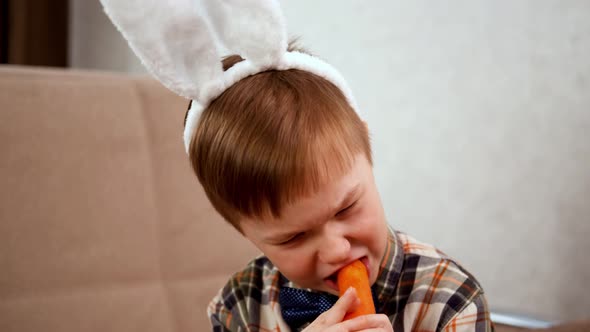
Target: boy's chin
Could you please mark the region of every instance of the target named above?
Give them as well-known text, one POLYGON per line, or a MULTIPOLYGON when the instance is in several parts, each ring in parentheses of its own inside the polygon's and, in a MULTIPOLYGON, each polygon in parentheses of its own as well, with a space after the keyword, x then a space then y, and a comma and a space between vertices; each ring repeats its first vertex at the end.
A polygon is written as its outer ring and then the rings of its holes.
POLYGON ((324 290, 324 292, 337 296, 341 295, 339 293, 339 292, 332 289, 326 289, 328 290, 324 290))
POLYGON ((333 284, 330 282, 328 282, 324 281, 320 286, 316 287, 309 287, 312 289, 316 291, 320 291, 326 293, 328 293, 334 295, 339 296, 339 292, 336 284, 331 285, 333 284))
POLYGON ((339 292, 336 290, 332 289, 328 287, 323 287, 319 288, 311 288, 315 291, 326 293, 337 296, 339 296, 339 292))
POLYGON ((298 284, 298 287, 305 288, 318 292, 322 292, 327 293, 334 295, 339 296, 339 292, 336 285, 329 285, 329 283, 324 282, 323 284, 311 286, 307 286, 302 284, 298 284))
POLYGON ((335 280, 331 278, 326 278, 323 282, 323 291, 326 292, 336 295, 339 295, 339 290, 337 285, 336 280, 335 280))

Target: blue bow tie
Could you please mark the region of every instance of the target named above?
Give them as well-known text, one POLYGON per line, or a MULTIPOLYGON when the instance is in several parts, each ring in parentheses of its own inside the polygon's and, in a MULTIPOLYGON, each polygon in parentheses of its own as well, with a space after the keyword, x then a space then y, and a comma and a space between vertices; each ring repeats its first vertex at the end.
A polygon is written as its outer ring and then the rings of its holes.
MULTIPOLYGON (((322 313, 330 309, 338 299, 338 297, 327 293, 312 292, 302 289, 286 287, 281 287, 279 294, 279 302, 281 307, 283 318, 290 328, 295 331, 305 324, 313 321, 322 313)), ((373 293, 373 300, 377 309, 377 301, 373 293)))
POLYGON ((331 308, 338 299, 338 297, 327 293, 320 293, 312 292, 302 289, 286 287, 281 287, 279 294, 279 302, 281 307, 283 319, 291 328, 294 332, 296 330, 306 323, 312 322, 314 320, 322 313, 331 308))

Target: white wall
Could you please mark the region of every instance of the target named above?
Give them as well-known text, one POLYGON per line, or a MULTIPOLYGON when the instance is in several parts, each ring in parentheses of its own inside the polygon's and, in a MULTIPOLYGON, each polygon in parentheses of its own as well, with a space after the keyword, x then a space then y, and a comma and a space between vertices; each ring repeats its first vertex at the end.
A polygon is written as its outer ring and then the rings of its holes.
MULTIPOLYGON (((560 320, 590 317, 590 258, 590 127, 590 2, 569 0, 424 1, 352 0, 328 1, 292 0, 282 2, 291 33, 300 36, 308 47, 340 69, 351 85, 361 107, 365 111, 373 136, 376 175, 390 222, 395 227, 436 245, 458 259, 481 280, 494 309, 517 311, 547 319, 560 320)), ((142 72, 141 67, 99 9, 98 2, 73 1, 72 66, 79 67, 142 72)))
POLYGON ((97 0, 70 0, 70 45, 69 56, 70 66, 76 68, 95 69, 136 73, 144 73, 146 72, 135 56, 128 47, 126 43, 104 13, 103 14, 101 3, 97 0))

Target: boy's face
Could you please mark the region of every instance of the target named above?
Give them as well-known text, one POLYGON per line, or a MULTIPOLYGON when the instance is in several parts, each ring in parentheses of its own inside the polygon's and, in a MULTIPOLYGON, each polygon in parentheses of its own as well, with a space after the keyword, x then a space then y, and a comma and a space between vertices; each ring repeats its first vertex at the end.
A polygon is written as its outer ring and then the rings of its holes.
POLYGON ((256 220, 245 219, 240 222, 244 235, 263 252, 286 277, 301 287, 324 291, 334 294, 338 294, 335 276, 337 271, 354 260, 360 259, 368 268, 371 285, 375 282, 378 276, 380 263, 385 251, 388 231, 384 213, 374 180, 371 166, 363 155, 359 155, 355 160, 351 170, 343 176, 321 187, 319 191, 309 197, 302 198, 289 205, 285 206, 280 219, 256 220))

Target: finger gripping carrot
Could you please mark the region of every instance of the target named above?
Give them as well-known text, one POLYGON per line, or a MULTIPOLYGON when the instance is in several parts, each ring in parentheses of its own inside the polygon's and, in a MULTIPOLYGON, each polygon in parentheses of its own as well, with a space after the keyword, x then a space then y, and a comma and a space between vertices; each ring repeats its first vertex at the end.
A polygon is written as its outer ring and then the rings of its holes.
POLYGON ((346 314, 344 320, 352 319, 358 316, 369 314, 375 314, 375 309, 371 292, 369 279, 368 277, 368 273, 365 266, 361 261, 357 260, 340 270, 337 276, 337 280, 340 296, 344 294, 349 287, 354 287, 356 290, 356 294, 360 301, 360 305, 353 311, 346 314))

